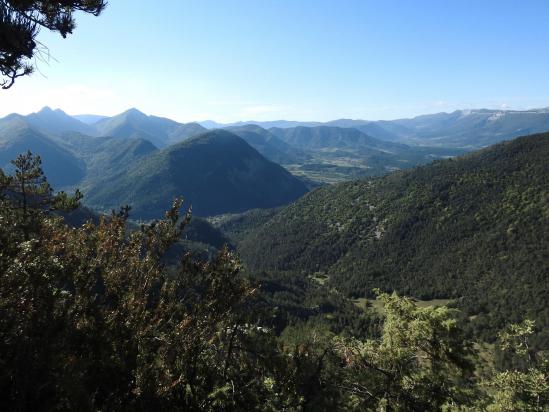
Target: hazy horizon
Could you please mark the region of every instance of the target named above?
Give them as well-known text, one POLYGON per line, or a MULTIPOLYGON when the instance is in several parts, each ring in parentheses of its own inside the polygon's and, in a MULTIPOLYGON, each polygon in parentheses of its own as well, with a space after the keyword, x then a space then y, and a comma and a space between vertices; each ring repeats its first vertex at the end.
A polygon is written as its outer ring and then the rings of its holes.
POLYGON ((230 3, 166 1, 161 5, 150 3, 136 5, 128 0, 119 0, 109 4, 99 19, 78 13, 78 29, 66 39, 44 30, 38 39, 48 47, 52 58, 48 63, 38 61, 38 71, 30 77, 19 79, 16 87, 0 93, 0 117, 15 112, 26 114, 38 111, 42 106, 60 107, 69 114, 100 114, 111 116, 135 106, 145 113, 168 117, 181 122, 212 120, 222 123, 277 120, 327 121, 340 118, 386 120, 475 108, 524 110, 549 106, 549 83, 540 81, 549 62, 545 40, 549 35, 549 26, 545 24, 549 2, 531 1, 519 4, 511 1, 453 2, 424 1, 417 3, 348 0, 343 2, 315 1, 292 2, 239 0, 230 3))
MULTIPOLYGON (((246 123, 257 122, 257 123, 282 121, 308 123, 326 123, 332 121, 343 120, 376 121, 386 120, 389 121, 404 119, 409 119, 420 116, 435 114, 440 114, 444 113, 449 114, 456 111, 461 111, 465 112, 469 111, 473 112, 483 110, 507 111, 549 110, 549 107, 533 107, 524 109, 477 107, 479 108, 459 108, 454 110, 431 112, 433 113, 421 113, 415 116, 386 119, 374 119, 343 117, 324 120, 298 119, 276 118, 261 120, 251 118, 247 119, 243 119, 227 122, 223 122, 216 119, 209 118, 205 119, 190 119, 183 122, 190 123, 195 122, 197 123, 212 122, 223 125, 228 125, 236 123, 246 123)), ((129 107, 120 112, 109 115, 100 113, 71 113, 61 107, 57 107, 46 105, 37 110, 24 113, 14 112, 3 114, 0 119, 15 114, 25 116, 35 113, 47 108, 51 109, 52 111, 59 110, 72 117, 83 116, 113 117, 131 110, 136 110, 148 116, 155 116, 180 121, 159 113, 148 113, 142 110, 138 107, 129 107)))

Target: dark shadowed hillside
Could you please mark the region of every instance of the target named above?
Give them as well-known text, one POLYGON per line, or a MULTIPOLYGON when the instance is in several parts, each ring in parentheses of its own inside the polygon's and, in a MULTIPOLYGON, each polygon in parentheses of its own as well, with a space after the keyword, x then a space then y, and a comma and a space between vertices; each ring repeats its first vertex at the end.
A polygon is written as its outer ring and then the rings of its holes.
POLYGON ((248 209, 279 206, 291 202, 306 192, 304 184, 278 165, 267 160, 238 136, 223 130, 215 130, 150 155, 106 181, 97 180, 85 190, 87 204, 105 210, 128 204, 132 206, 132 216, 144 219, 160 217, 175 197, 184 196, 187 204, 192 204, 193 213, 202 216, 231 212, 241 212, 248 209))

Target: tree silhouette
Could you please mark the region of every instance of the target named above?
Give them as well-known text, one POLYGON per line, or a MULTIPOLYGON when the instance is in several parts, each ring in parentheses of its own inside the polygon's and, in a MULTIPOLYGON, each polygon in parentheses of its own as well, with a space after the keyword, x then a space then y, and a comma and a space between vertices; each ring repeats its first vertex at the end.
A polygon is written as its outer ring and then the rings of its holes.
POLYGON ((44 53, 45 47, 35 39, 42 27, 60 33, 63 38, 72 33, 75 27, 75 21, 73 15, 74 11, 81 11, 98 16, 106 5, 105 0, 60 0, 56 1, 8 0, 0 0, 0 70, 2 77, 0 85, 3 89, 9 89, 14 83, 16 78, 31 74, 35 66, 31 60, 44 53))

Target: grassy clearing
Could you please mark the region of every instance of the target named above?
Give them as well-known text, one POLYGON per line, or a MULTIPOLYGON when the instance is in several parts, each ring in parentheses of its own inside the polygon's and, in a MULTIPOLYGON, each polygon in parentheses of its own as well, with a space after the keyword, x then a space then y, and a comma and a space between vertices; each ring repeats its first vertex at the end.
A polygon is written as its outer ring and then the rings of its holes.
POLYGON ((352 180, 367 176, 383 174, 384 170, 378 168, 374 170, 363 157, 358 153, 347 153, 347 155, 336 155, 329 150, 319 151, 311 161, 303 164, 287 164, 283 166, 293 174, 299 177, 303 177, 320 184, 332 184, 344 181, 352 180))
POLYGON ((312 275, 310 275, 310 279, 320 284, 320 285, 324 285, 329 278, 330 277, 320 272, 317 272, 312 275))
MULTIPOLYGON (((364 310, 372 309, 380 314, 384 314, 384 310, 382 302, 376 299, 358 298, 351 301, 358 307, 364 310)), ((418 307, 431 307, 444 306, 449 304, 453 300, 449 299, 442 299, 422 300, 411 298, 418 307)))
POLYGON ((445 306, 449 304, 452 300, 450 299, 442 299, 422 300, 418 300, 414 299, 415 303, 418 307, 428 307, 445 306))

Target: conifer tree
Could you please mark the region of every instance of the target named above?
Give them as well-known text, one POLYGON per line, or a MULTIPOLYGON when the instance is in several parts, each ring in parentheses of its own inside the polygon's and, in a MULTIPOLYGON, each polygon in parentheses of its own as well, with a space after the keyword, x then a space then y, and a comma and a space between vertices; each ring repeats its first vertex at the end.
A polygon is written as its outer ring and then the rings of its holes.
POLYGON ((33 58, 47 59, 47 48, 37 40, 40 29, 44 28, 59 33, 63 38, 72 33, 76 25, 74 15, 77 10, 98 16, 106 6, 105 0, 47 0, 43 1, 29 0, 0 0, 0 73, 2 77, 0 85, 3 89, 9 89, 14 83, 16 78, 31 74, 34 69, 33 58))

